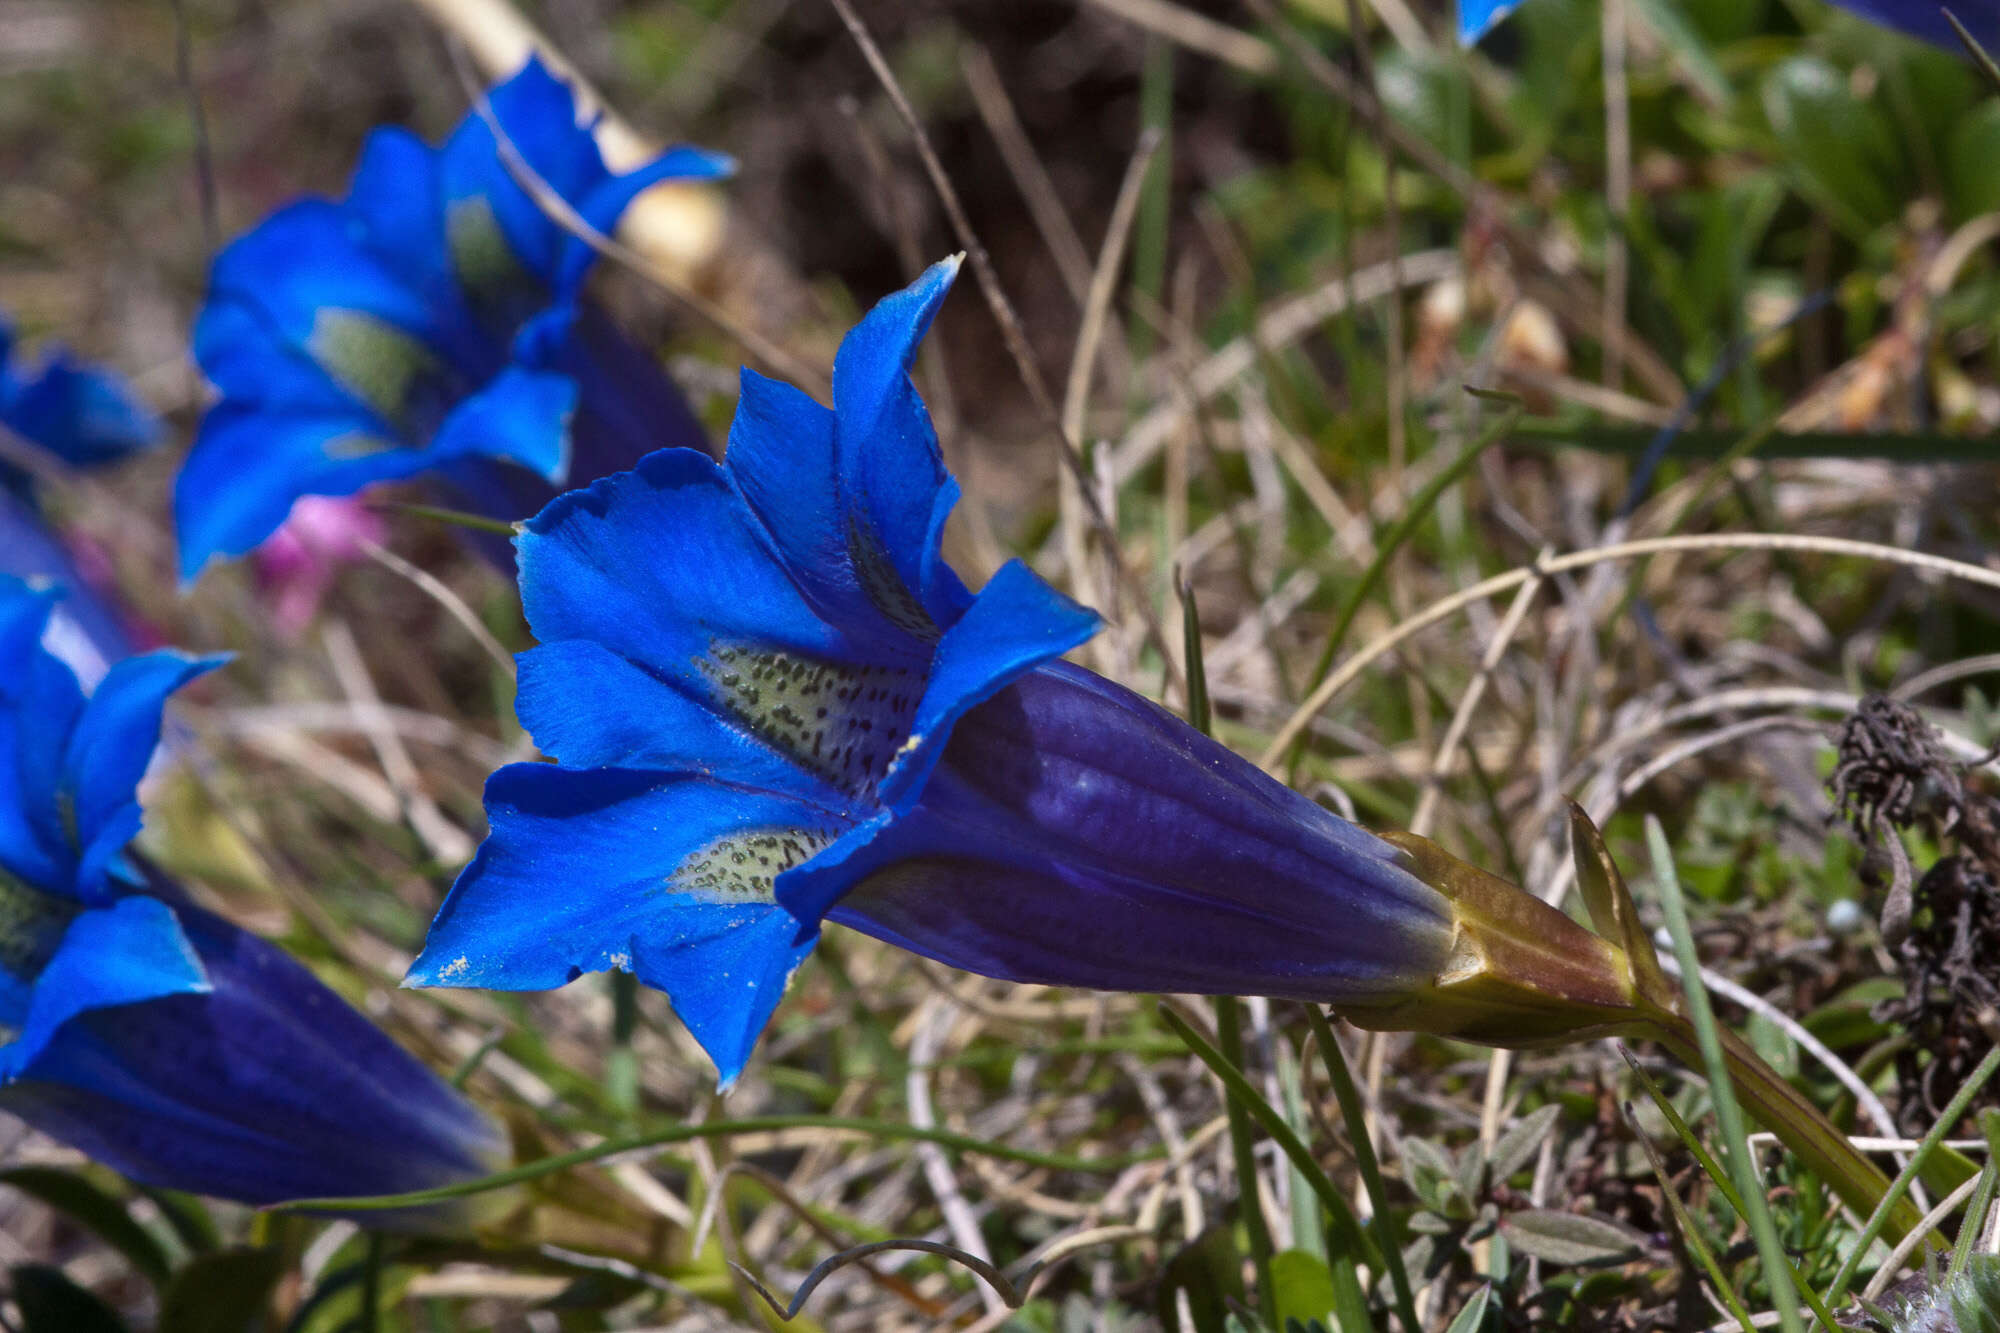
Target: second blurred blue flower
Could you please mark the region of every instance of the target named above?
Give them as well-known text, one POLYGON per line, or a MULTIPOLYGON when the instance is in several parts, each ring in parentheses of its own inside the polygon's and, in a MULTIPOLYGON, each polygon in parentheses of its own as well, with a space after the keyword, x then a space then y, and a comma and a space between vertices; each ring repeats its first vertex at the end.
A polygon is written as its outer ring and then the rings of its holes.
POLYGON ((280 210, 219 255, 195 333, 196 359, 220 393, 179 476, 175 500, 182 578, 193 579, 211 558, 239 556, 271 536, 303 495, 348 495, 369 484, 431 474, 449 482, 467 503, 508 521, 532 514, 568 478, 586 479, 629 464, 662 442, 697 444, 700 429, 655 362, 629 347, 578 295, 596 252, 547 213, 516 175, 531 172, 592 228, 607 233, 637 193, 663 180, 716 178, 734 169, 727 156, 682 146, 625 175, 609 172, 569 90, 535 60, 488 97, 491 123, 476 110, 435 150, 399 128, 371 134, 345 200, 307 199, 280 210))

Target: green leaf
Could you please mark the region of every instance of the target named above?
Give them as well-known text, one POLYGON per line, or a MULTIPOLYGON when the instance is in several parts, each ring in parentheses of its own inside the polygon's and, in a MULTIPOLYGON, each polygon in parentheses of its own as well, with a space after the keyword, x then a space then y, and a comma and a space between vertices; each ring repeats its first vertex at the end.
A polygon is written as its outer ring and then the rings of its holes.
POLYGON ((244 1333, 256 1326, 266 1310, 270 1295, 286 1268, 282 1254, 276 1249, 231 1248, 206 1255, 182 1267, 165 1293, 158 1327, 159 1333, 244 1333))
POLYGON ((1224 1333, 1232 1304, 1243 1304, 1242 1266, 1229 1225, 1215 1225, 1173 1256, 1166 1266, 1158 1290, 1158 1314, 1164 1327, 1177 1327, 1175 1292, 1186 1291, 1193 1333, 1224 1333))
POLYGON ((1959 1333, 2000 1333, 2000 1256, 1978 1255, 1972 1257, 1949 1293, 1950 1305, 1959 1333))
POLYGON ((1446 1328, 1445 1333, 1473 1333, 1482 1324, 1491 1301, 1492 1289, 1490 1284, 1480 1290, 1460 1311, 1446 1328))
POLYGON ((1956 218, 1962 221, 2000 210, 2000 173, 1993 170, 1993 164, 2000 159, 2000 101, 1988 100, 1966 115, 1955 127, 1950 140, 1946 165, 1948 193, 1956 218))
POLYGON ((12 1297, 19 1310, 24 1333, 130 1333, 125 1324, 107 1305, 66 1277, 58 1268, 30 1263, 10 1269, 9 1280, 12 1297))
POLYGON ((1636 1258, 1644 1249, 1640 1234, 1607 1219, 1551 1210, 1530 1209, 1512 1213, 1502 1219, 1500 1229, 1512 1246, 1527 1256, 1569 1266, 1587 1266, 1620 1263, 1636 1258))
POLYGON ((1858 240, 1897 217, 1907 193, 1895 138, 1879 108, 1855 96, 1846 71, 1816 56, 1798 55, 1781 62, 1769 73, 1762 90, 1766 116, 1803 188, 1834 220, 1858 240))
POLYGON ((1562 1108, 1554 1103, 1540 1107, 1523 1117, 1496 1140, 1489 1158, 1493 1183, 1501 1183, 1528 1166, 1561 1116, 1562 1108))
POLYGON ((1336 1308, 1337 1297, 1331 1272, 1325 1261, 1304 1250, 1293 1249, 1278 1253, 1271 1259, 1271 1274, 1277 1318, 1281 1326, 1290 1320, 1327 1322, 1336 1308))
POLYGON ((1410 1135, 1399 1142, 1399 1151, 1404 1161, 1407 1182, 1411 1188, 1440 1211, 1445 1211, 1456 1194, 1456 1166, 1450 1154, 1440 1146, 1424 1138, 1410 1135))
POLYGON ((166 1253, 157 1240, 131 1216, 123 1202, 77 1173, 48 1166, 20 1166, 0 1171, 0 1185, 9 1186, 33 1198, 76 1222, 124 1256, 136 1271, 156 1285, 166 1281, 170 1266, 166 1253))

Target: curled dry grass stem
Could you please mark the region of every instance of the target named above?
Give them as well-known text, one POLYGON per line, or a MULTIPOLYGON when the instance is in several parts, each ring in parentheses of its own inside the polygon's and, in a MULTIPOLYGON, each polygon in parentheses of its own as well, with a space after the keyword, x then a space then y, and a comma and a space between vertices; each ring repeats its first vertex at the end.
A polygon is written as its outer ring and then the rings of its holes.
POLYGON ((1273 771, 1318 713, 1372 664, 1410 638, 1472 604, 1516 588, 1530 580, 1605 563, 1673 552, 1716 551, 1797 551, 1875 560, 1946 576, 2000 590, 2000 571, 1937 555, 1853 539, 1786 533, 1718 533, 1674 535, 1637 539, 1571 552, 1499 574, 1433 603, 1392 627, 1341 663, 1289 717, 1260 756, 1259 764, 1273 771))
POLYGON ((813 1293, 834 1271, 879 1253, 903 1251, 931 1254, 946 1258, 981 1277, 1007 1311, 1018 1310, 1029 1297, 1037 1279, 1052 1266, 1090 1246, 1147 1238, 1150 1233, 1136 1226, 1113 1226, 1092 1229, 1065 1237, 1028 1266, 1019 1279, 1010 1279, 998 1266, 955 1246, 919 1238, 900 1238, 854 1245, 821 1261, 800 1284, 789 1303, 781 1303, 761 1281, 737 1264, 731 1265, 782 1320, 789 1321, 799 1314, 813 1293))

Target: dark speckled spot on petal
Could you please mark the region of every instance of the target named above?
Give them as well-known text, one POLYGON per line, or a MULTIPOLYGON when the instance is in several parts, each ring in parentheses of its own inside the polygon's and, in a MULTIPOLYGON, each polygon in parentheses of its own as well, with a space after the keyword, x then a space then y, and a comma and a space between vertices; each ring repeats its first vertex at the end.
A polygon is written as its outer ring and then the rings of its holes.
POLYGON ((706 902, 774 903, 773 882, 778 874, 802 863, 835 840, 835 833, 811 828, 778 828, 725 835, 691 854, 669 877, 672 888, 706 902))
POLYGON ((906 586, 887 553, 869 530, 850 518, 848 524, 848 547, 859 582, 872 603, 895 626, 922 640, 934 641, 941 635, 937 625, 913 592, 906 586))
POLYGON ((749 731, 837 789, 864 796, 879 782, 908 734, 925 686, 921 671, 888 665, 859 666, 821 661, 798 654, 711 641, 709 654, 698 663, 715 688, 718 702, 749 731))

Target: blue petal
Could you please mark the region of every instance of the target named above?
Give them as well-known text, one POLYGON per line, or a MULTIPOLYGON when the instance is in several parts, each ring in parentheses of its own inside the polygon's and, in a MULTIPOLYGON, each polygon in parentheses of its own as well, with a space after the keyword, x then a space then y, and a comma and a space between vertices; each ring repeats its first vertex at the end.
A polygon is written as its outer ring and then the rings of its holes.
MULTIPOLYGON (((531 59, 522 71, 489 93, 490 115, 530 171, 572 206, 609 177, 592 135, 578 123, 574 96, 538 59, 531 59)), ((526 272, 552 287, 566 234, 515 181, 491 129, 477 111, 469 113, 441 150, 442 190, 448 208, 457 211, 476 200, 486 208, 509 250, 526 272)))
POLYGON ((426 451, 436 460, 473 455, 519 464, 552 482, 561 482, 569 463, 569 424, 576 407, 577 387, 568 376, 510 366, 479 392, 464 400, 449 416, 426 451))
POLYGON ((87 1011, 209 990, 209 981, 170 906, 149 897, 133 895, 107 908, 80 913, 70 924, 52 958, 36 979, 25 1023, 13 1042, 0 1048, 0 1084, 17 1077, 41 1053, 62 1026, 87 1011))
MULTIPOLYGON (((833 390, 839 466, 854 560, 867 582, 872 565, 893 571, 932 619, 946 625, 963 607, 963 592, 937 555, 936 544, 942 530, 941 498, 957 494, 944 466, 932 423, 908 375, 919 345, 959 270, 959 257, 930 266, 910 287, 881 301, 844 339, 835 359, 833 390)), ((870 589, 879 602, 894 593, 879 576, 870 589)))
POLYGON ((664 448, 689 448, 708 453, 708 435, 653 351, 634 342, 596 308, 585 305, 576 311, 572 330, 546 368, 570 375, 580 387, 571 476, 580 482, 634 467, 645 454, 664 448))
POLYGON ((1522 0, 1459 0, 1458 17, 1458 37, 1462 45, 1473 45, 1520 4, 1522 0))
MULTIPOLYGON (((122 613, 85 578, 65 546, 28 505, 0 489, 0 585, 10 580, 25 580, 57 603, 40 634, 42 647, 67 663, 85 687, 95 685, 112 663, 132 653, 134 646, 122 613)), ((11 592, 0 586, 0 620, 23 594, 17 584, 11 592)), ((27 660, 0 646, 0 663, 27 660)))
POLYGON ((460 299, 446 239, 438 152, 399 126, 372 130, 365 140, 345 204, 364 228, 368 248, 412 287, 434 303, 456 304, 460 299))
POLYGON ((157 442, 162 431, 158 419, 118 376, 75 360, 60 349, 51 353, 37 373, 20 381, 0 411, 0 423, 75 467, 93 467, 113 462, 157 442))
MULTIPOLYGON (((310 198, 280 210, 223 250, 213 264, 210 301, 236 301, 265 314, 277 335, 289 345, 309 352, 328 311, 353 312, 399 331, 473 374, 482 372, 495 353, 449 308, 441 309, 363 244, 367 234, 364 222, 338 205, 310 198)), ((342 383, 358 406, 373 409, 377 404, 353 383, 342 383)))
MULTIPOLYGON (((725 153, 684 145, 675 146, 634 171, 602 181, 580 199, 573 200, 580 218, 597 232, 609 235, 632 200, 649 187, 670 180, 713 180, 735 174, 736 160, 725 153)), ((596 259, 597 251, 582 237, 566 236, 563 241, 553 286, 560 297, 572 294, 596 259)))
POLYGON ((30 585, 12 570, 6 570, 0 580, 0 704, 12 697, 6 682, 19 681, 36 654, 40 639, 59 595, 55 590, 30 585))
POLYGON ((516 713, 542 751, 572 769, 620 767, 671 770, 794 795, 828 808, 844 808, 844 797, 719 712, 705 696, 694 694, 585 639, 570 639, 544 644, 520 655, 516 713))
POLYGON ((181 904, 175 908, 214 989, 208 994, 179 996, 81 1017, 64 1026, 22 1081, 0 1091, 0 1105, 141 1183, 265 1204, 298 1197, 393 1193, 442 1185, 476 1176, 500 1164, 506 1144, 489 1121, 281 950, 205 912, 181 904))
POLYGON ((136 790, 160 738, 162 713, 168 696, 190 680, 225 663, 227 656, 199 658, 164 650, 126 659, 114 665, 87 702, 66 746, 60 790, 67 801, 82 862, 78 887, 86 894, 98 884, 98 874, 137 832, 140 821, 136 790))
POLYGON ((429 465, 426 454, 403 448, 360 413, 327 415, 268 411, 253 403, 223 402, 209 412, 175 482, 175 507, 181 580, 191 582, 212 558, 239 556, 260 544, 282 524, 300 495, 350 495, 369 484, 406 477, 429 465))
POLYGON ((947 744, 955 724, 967 712, 1028 671, 1081 645, 1094 635, 1102 623, 1097 615, 1054 589, 1017 559, 1003 566, 939 643, 929 681, 909 737, 877 793, 883 804, 901 813, 915 800, 947 744))
POLYGON ((662 678, 708 692, 700 667, 716 640, 753 642, 827 659, 869 662, 875 655, 819 619, 762 540, 762 529, 712 461, 691 451, 667 450, 648 456, 631 472, 616 474, 560 497, 529 522, 518 541, 524 609, 538 640, 590 639, 662 678))
POLYGON ((799 389, 746 368, 740 374, 741 393, 730 430, 724 464, 729 477, 760 522, 767 540, 824 619, 834 623, 874 625, 880 634, 903 636, 909 633, 888 620, 865 591, 851 556, 839 483, 834 414, 799 389))
POLYGON ((796 800, 688 776, 613 769, 576 771, 534 764, 505 767, 489 780, 485 798, 493 830, 451 891, 409 976, 407 984, 542 989, 563 985, 586 971, 629 970, 670 996, 680 1017, 715 1062, 725 1081, 732 1080, 813 940, 771 897, 771 877, 830 841, 839 829, 826 813, 796 800))
POLYGON ((212 294, 196 319, 193 337, 194 355, 204 374, 223 397, 284 411, 330 414, 351 413, 364 419, 371 414, 329 376, 325 368, 283 335, 262 307, 227 293, 212 294))
POLYGON ((62 760, 67 741, 84 707, 84 698, 72 671, 36 644, 24 660, 15 657, 0 684, 0 866, 30 883, 56 892, 67 892, 73 883, 77 854, 58 794, 62 783, 62 760))

